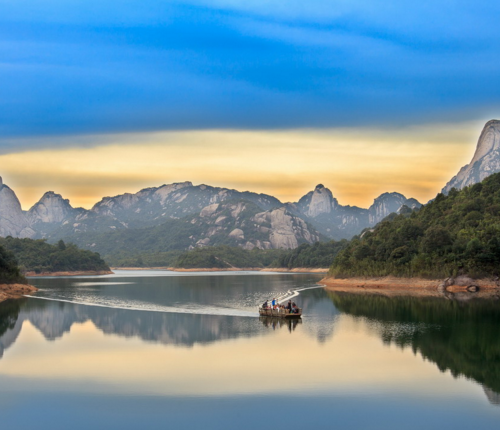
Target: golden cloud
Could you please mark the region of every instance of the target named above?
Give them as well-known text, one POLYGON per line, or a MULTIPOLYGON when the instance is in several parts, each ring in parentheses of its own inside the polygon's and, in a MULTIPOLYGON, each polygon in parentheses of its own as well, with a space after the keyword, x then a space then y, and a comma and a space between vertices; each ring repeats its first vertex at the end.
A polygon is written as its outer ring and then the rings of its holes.
POLYGON ((482 124, 468 123, 459 125, 432 125, 391 130, 358 129, 263 131, 245 131, 225 130, 173 132, 66 138, 68 147, 28 151, 0 155, 0 168, 5 182, 15 190, 25 210, 35 203, 45 191, 52 190, 70 199, 74 206, 90 207, 102 197, 137 191, 145 187, 188 180, 192 182, 271 194, 285 201, 295 201, 319 183, 329 187, 341 203, 367 207, 379 193, 396 191, 424 202, 432 198, 472 155, 482 124))

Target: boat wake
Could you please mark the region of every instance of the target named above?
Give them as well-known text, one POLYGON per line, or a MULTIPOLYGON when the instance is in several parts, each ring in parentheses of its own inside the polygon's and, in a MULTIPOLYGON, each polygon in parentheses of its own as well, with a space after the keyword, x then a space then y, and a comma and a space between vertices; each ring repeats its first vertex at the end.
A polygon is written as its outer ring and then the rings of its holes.
POLYGON ((115 309, 139 311, 169 313, 188 314, 207 315, 218 316, 259 317, 255 312, 234 309, 222 308, 210 306, 200 306, 192 305, 183 307, 181 306, 177 307, 157 305, 148 303, 134 302, 117 302, 113 300, 101 302, 99 303, 50 297, 46 297, 27 295, 27 297, 34 299, 59 302, 69 303, 78 305, 100 307, 104 308, 115 309))
MULTIPOLYGON (((101 297, 96 301, 89 300, 89 297, 79 299, 78 297, 74 298, 46 297, 35 295, 26 295, 26 297, 33 299, 67 303, 78 305, 99 307, 113 309, 153 312, 203 315, 222 316, 229 316, 255 318, 259 316, 257 312, 252 310, 244 310, 225 307, 211 306, 191 304, 183 306, 172 306, 158 305, 139 301, 121 300, 114 298, 108 299, 101 297)), ((320 284, 314 286, 293 290, 289 290, 281 294, 276 296, 279 303, 282 303, 296 297, 303 291, 322 287, 320 284)))
POLYGON ((289 290, 285 293, 276 297, 278 302, 280 304, 292 299, 293 298, 298 296, 302 291, 321 288, 325 288, 321 285, 314 285, 316 286, 309 287, 293 290, 289 290))

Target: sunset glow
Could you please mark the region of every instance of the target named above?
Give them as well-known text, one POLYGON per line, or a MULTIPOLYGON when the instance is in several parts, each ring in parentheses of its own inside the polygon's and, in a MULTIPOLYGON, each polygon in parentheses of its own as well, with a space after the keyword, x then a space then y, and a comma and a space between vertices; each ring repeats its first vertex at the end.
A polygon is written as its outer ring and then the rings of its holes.
POLYGON ((70 199, 72 205, 89 208, 103 197, 138 191, 142 188, 183 181, 271 194, 284 201, 296 201, 320 182, 330 188, 340 203, 368 207, 380 193, 396 191, 425 202, 434 197, 448 180, 471 158, 482 123, 465 123, 458 126, 446 124, 394 129, 347 129, 268 131, 202 131, 123 134, 66 138, 66 147, 55 142, 50 149, 33 149, 1 155, 0 160, 4 181, 15 190, 24 208, 28 209, 48 190, 52 190, 70 199))

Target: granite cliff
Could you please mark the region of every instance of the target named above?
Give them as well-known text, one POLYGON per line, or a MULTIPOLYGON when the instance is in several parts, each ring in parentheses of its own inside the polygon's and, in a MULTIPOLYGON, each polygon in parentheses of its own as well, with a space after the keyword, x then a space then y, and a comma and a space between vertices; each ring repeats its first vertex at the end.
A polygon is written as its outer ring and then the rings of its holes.
MULTIPOLYGON (((100 252, 104 242, 125 240, 118 232, 150 229, 165 226, 153 231, 174 241, 174 249, 188 249, 219 244, 229 244, 249 249, 256 247, 261 249, 294 248, 303 243, 313 243, 320 240, 349 238, 372 226, 391 213, 406 205, 414 208, 420 205, 417 201, 396 193, 386 193, 379 197, 369 209, 340 205, 330 190, 320 185, 296 202, 284 204, 273 196, 204 185, 194 185, 188 181, 143 189, 138 192, 103 198, 90 209, 73 208, 68 200, 52 191, 47 192, 28 212, 24 213, 14 192, 3 184, 0 192, 0 235, 5 236, 43 238, 53 241, 63 239, 100 252), (167 229, 175 229, 174 234, 167 229), (116 231, 117 235, 108 235, 116 231)), ((129 234, 127 246, 135 246, 137 235, 129 234)))
POLYGON ((477 145, 475 153, 470 163, 461 168, 457 175, 452 178, 445 186, 441 192, 447 195, 452 188, 461 189, 465 187, 482 181, 488 176, 494 173, 500 172, 500 120, 490 120, 485 125, 480 135, 477 145))
POLYGON ((68 199, 63 199, 61 195, 57 194, 51 191, 45 193, 42 197, 28 212, 27 217, 30 223, 30 224, 45 223, 60 223, 71 217, 76 216, 77 210, 71 207, 68 199))
POLYGON ((397 193, 385 193, 375 199, 373 204, 367 209, 360 208, 355 206, 341 206, 329 190, 319 183, 314 190, 308 193, 295 203, 287 204, 288 211, 304 218, 308 222, 316 228, 319 232, 327 237, 335 239, 350 238, 368 227, 372 227, 391 213, 398 212, 404 205, 413 210, 422 206, 416 199, 407 199, 404 195, 397 193))
POLYGON ((7 185, 3 184, 2 178, 0 176, 0 236, 4 237, 9 236, 24 238, 34 237, 36 233, 30 226, 30 224, 22 209, 19 201, 16 195, 7 185))

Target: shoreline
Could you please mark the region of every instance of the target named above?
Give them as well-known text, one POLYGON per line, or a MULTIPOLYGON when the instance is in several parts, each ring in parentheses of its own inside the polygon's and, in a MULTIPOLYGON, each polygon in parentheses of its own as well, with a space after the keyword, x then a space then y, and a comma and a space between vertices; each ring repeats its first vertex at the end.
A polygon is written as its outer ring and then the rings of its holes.
POLYGON ((0 303, 6 300, 11 299, 18 299, 22 298, 26 295, 38 291, 38 288, 28 284, 0 284, 0 303))
POLYGON ((138 270, 136 271, 144 270, 161 270, 177 272, 246 272, 250 271, 261 272, 270 272, 293 273, 327 273, 329 269, 325 268, 295 268, 291 269, 283 268, 235 268, 237 267, 229 268, 185 268, 163 267, 112 267, 111 270, 138 270))
POLYGON ((364 294, 376 294, 390 296, 429 296, 442 297, 451 294, 465 293, 470 295, 473 294, 479 297, 495 295, 500 293, 500 285, 497 280, 489 279, 474 279, 464 276, 460 276, 456 278, 438 279, 408 278, 400 278, 389 276, 388 277, 372 278, 349 278, 341 279, 326 277, 319 282, 327 291, 338 292, 344 292, 364 294))
POLYGON ((27 272, 23 275, 28 278, 39 277, 52 277, 75 276, 97 276, 113 274, 115 272, 111 271, 72 271, 50 272, 46 272, 36 273, 32 271, 27 272))

